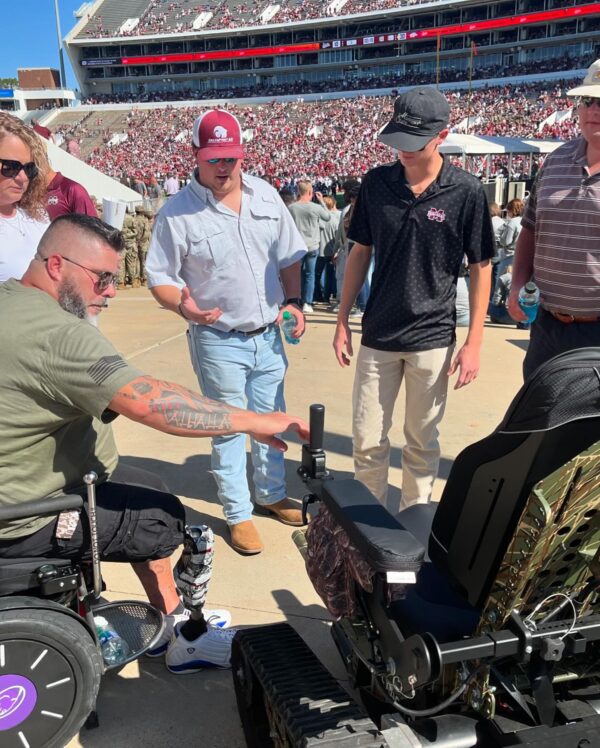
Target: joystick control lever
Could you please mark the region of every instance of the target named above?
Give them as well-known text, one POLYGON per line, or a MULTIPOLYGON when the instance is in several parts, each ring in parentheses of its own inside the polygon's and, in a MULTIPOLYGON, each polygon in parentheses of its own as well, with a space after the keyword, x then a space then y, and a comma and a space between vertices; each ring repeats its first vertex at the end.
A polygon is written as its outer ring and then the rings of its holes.
POLYGON ((321 404, 314 404, 310 406, 310 416, 309 420, 310 430, 310 440, 309 444, 304 444, 302 448, 302 463, 298 471, 303 480, 328 478, 329 474, 326 468, 326 456, 323 448, 324 426, 325 407, 321 404))

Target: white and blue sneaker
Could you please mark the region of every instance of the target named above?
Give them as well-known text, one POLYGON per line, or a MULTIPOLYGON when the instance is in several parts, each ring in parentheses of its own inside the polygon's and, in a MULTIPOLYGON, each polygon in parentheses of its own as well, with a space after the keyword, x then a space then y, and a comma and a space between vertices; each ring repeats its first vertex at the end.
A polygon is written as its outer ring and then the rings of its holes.
POLYGON ((231 667, 230 663, 232 641, 237 629, 226 629, 210 626, 206 632, 194 640, 188 642, 179 632, 179 626, 176 626, 165 657, 165 662, 168 670, 174 674, 193 673, 206 669, 226 669, 231 667))
MULTIPOLYGON (((153 648, 146 652, 147 657, 159 657, 166 652, 173 635, 176 626, 185 623, 189 618, 192 613, 186 609, 180 614, 165 615, 165 627, 163 633, 153 648)), ((209 627, 215 627, 221 629, 225 629, 229 627, 231 623, 231 615, 228 610, 220 609, 213 610, 203 609, 203 616, 209 627)))

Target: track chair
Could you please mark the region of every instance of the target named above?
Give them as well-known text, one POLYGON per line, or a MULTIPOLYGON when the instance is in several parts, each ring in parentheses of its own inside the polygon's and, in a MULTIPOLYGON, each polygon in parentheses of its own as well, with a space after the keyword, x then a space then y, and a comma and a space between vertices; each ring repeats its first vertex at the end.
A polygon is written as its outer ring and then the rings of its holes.
MULTIPOLYGON (((356 480, 333 480, 326 470, 322 447, 323 407, 311 406, 311 445, 304 445, 301 472, 311 491, 304 503, 318 507, 307 530, 304 553, 310 578, 335 619, 331 632, 354 687, 377 729, 367 730, 370 742, 358 742, 351 726, 340 745, 459 748, 525 745, 564 748, 600 745, 600 348, 587 348, 558 356, 540 367, 517 394, 500 426, 488 437, 465 449, 455 460, 440 503, 412 506, 394 517, 356 480)), ((254 745, 312 745, 310 739, 347 728, 344 718, 333 720, 334 710, 298 742, 298 731, 287 727, 294 706, 269 692, 272 679, 250 634, 240 633, 233 645, 238 668, 233 670, 243 723, 249 700, 243 701, 251 677, 264 688, 270 729, 279 741, 248 742, 254 745)), ((277 632, 273 630, 270 641, 274 649, 277 632)), ((304 703, 314 697, 309 688, 304 703)))

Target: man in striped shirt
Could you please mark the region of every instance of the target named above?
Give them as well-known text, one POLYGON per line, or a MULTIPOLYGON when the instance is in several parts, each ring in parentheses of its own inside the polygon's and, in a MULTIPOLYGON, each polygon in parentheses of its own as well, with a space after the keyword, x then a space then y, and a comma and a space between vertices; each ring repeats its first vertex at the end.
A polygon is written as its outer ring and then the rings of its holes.
POLYGON ((580 347, 600 346, 600 59, 590 66, 582 85, 567 92, 569 96, 579 97, 577 109, 581 133, 579 137, 563 145, 547 158, 532 189, 522 221, 522 229, 517 243, 508 309, 514 320, 523 321, 525 316, 518 304, 518 295, 522 286, 533 276, 541 292, 541 306, 536 323, 532 326, 530 344, 523 364, 524 378, 528 377, 539 365, 557 354, 580 347))

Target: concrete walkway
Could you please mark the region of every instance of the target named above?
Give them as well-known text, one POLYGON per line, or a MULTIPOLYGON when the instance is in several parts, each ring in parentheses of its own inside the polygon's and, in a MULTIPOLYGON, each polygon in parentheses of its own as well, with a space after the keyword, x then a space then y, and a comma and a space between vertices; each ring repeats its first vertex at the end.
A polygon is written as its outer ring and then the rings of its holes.
MULTIPOLYGON (((329 635, 328 614, 310 584, 302 560, 291 539, 291 529, 269 518, 255 518, 267 550, 257 557, 242 557, 230 548, 210 469, 210 440, 172 437, 119 417, 114 427, 122 461, 159 473, 188 506, 190 519, 211 524, 216 536, 215 570, 207 605, 231 610, 234 625, 242 627, 285 621, 295 627, 335 676, 344 682, 346 674, 329 635)), ((100 728, 82 733, 68 745, 90 748, 166 748, 185 745, 234 748, 245 745, 237 714, 230 671, 220 671, 178 676, 170 675, 161 661, 142 658, 116 674, 107 675, 103 680, 98 705, 100 728)), ((339 478, 352 475, 351 444, 351 396, 353 371, 339 369, 331 347, 335 316, 320 307, 308 319, 307 332, 300 345, 287 348, 290 365, 285 387, 288 412, 307 417, 311 402, 326 404, 326 447, 329 467, 339 478)), ((439 497, 453 460, 462 448, 492 432, 521 384, 521 364, 529 334, 514 327, 487 325, 480 376, 475 383, 458 391, 451 390, 446 415, 441 428, 442 462, 434 496, 439 497)), ((101 318, 101 328, 121 352, 140 369, 152 375, 197 389, 197 383, 189 362, 184 324, 180 318, 159 308, 145 289, 122 291, 101 318)), ((145 598, 130 567, 106 563, 103 568, 108 600, 145 598)), ((403 404, 399 402, 391 440, 393 444, 390 504, 398 506, 401 466, 403 404)), ((300 444, 293 440, 289 446, 287 469, 290 496, 302 497, 304 488, 296 473, 300 456, 300 444)), ((353 324, 356 350, 359 343, 359 324, 353 324)), ((465 339, 465 330, 459 330, 459 342, 465 339)))

